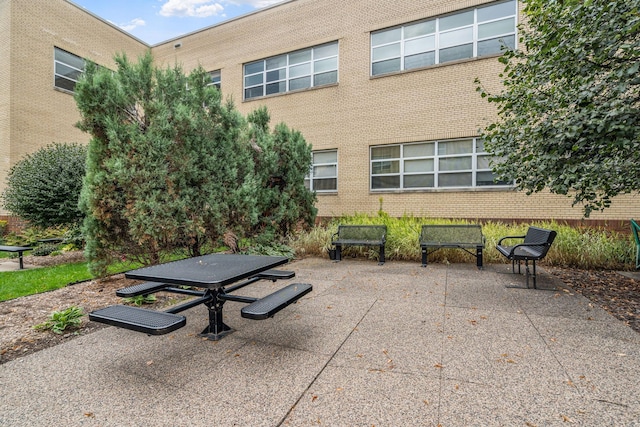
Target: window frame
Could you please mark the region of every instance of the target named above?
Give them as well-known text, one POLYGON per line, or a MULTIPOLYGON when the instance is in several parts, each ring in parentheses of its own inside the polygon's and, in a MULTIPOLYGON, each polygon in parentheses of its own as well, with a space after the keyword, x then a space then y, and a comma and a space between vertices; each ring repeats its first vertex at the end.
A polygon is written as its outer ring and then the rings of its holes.
POLYGON ((327 149, 325 150, 312 151, 312 164, 307 175, 305 177, 305 186, 310 190, 320 194, 335 193, 338 191, 338 149, 327 149), (314 177, 314 169, 320 166, 335 166, 335 174, 332 176, 328 176, 314 177), (335 179, 335 189, 316 189, 314 183, 315 182, 321 180, 327 180, 330 179, 335 179), (316 163, 315 158, 315 154, 321 154, 324 153, 335 153, 335 161, 331 162, 320 162, 316 163))
POLYGON ((268 96, 272 96, 338 84, 339 80, 339 43, 338 40, 265 58, 243 64, 243 100, 247 101, 268 96), (335 73, 335 78, 331 78, 329 82, 321 82, 321 77, 335 73), (301 82, 308 78, 308 82, 299 87, 292 87, 292 83, 301 82), (335 51, 335 53, 323 54, 322 52, 325 47, 335 51), (327 69, 320 69, 325 63, 335 63, 327 69), (308 65, 308 71, 297 74, 297 69, 302 69, 308 65), (309 59, 303 58, 308 50, 309 59), (256 70, 249 70, 256 67, 256 70))
POLYGON ((60 73, 58 66, 65 67, 78 72, 78 79, 83 74, 86 66, 86 60, 83 58, 64 49, 54 46, 54 64, 53 83, 54 89, 73 94, 75 93, 75 86, 79 80, 71 78, 67 75, 60 73), (83 65, 82 70, 73 64, 68 63, 58 58, 58 52, 62 52, 65 54, 82 61, 83 65), (58 85, 58 80, 60 79, 68 82, 72 82, 72 89, 58 85))
POLYGON ((484 162, 491 155, 484 150, 484 143, 482 139, 477 137, 411 142, 406 143, 370 146, 369 187, 371 192, 398 191, 425 191, 506 188, 511 188, 514 184, 494 181, 490 184, 480 180, 482 175, 488 172, 495 178, 490 167, 481 167, 480 162, 484 162), (448 144, 463 143, 467 141, 471 143, 471 151, 465 152, 442 153, 440 148, 448 144), (445 178, 457 175, 461 176, 470 174, 470 185, 444 185, 445 178), (432 176, 432 185, 416 186, 408 186, 407 177, 423 177, 432 176), (406 155, 407 147, 416 147, 433 145, 432 153, 424 155, 406 155), (400 148, 397 155, 386 157, 375 157, 375 149, 388 149, 396 147, 400 148), (407 171, 407 165, 411 162, 418 162, 431 163, 431 170, 417 170, 407 171), (470 159, 470 167, 447 169, 442 166, 448 162, 464 161, 470 159), (386 176, 389 181, 397 177, 398 186, 373 185, 376 178, 382 178, 381 184, 386 176), (386 162, 390 168, 388 172, 382 172, 386 162), (397 163, 397 171, 393 168, 392 163, 397 163))
POLYGON ((513 45, 508 48, 517 49, 518 0, 508 0, 486 4, 470 9, 461 10, 454 13, 428 18, 370 32, 370 76, 374 77, 413 70, 463 60, 500 54, 500 51, 479 54, 479 46, 485 45, 490 46, 489 42, 506 38, 510 38, 513 45), (479 37, 479 29, 492 24, 498 24, 508 20, 513 20, 512 32, 500 32, 483 37, 479 37), (479 12, 494 7, 498 8, 508 4, 513 4, 513 13, 490 18, 479 18, 479 12), (444 50, 464 47, 471 45, 470 56, 457 57, 443 61, 441 57, 444 50), (449 27, 443 29, 442 25, 445 20, 460 17, 471 12, 473 16, 473 22, 449 27), (416 52, 407 53, 407 45, 418 40, 433 38, 433 48, 423 47, 416 52), (445 44, 444 39, 447 35, 451 36, 462 31, 469 33, 470 29, 470 41, 457 43, 445 44), (409 29, 422 25, 428 26, 433 21, 433 31, 420 34, 407 34, 409 29), (420 64, 407 67, 407 60, 412 58, 433 53, 432 63, 426 55, 420 64), (399 30, 399 39, 392 39, 385 42, 373 42, 377 38, 384 38, 385 33, 389 35, 399 30), (384 48, 388 49, 397 44, 399 48, 397 54, 379 57, 384 48), (384 69, 385 63, 393 67, 393 69, 384 69), (382 70, 375 70, 382 67, 382 70))
POLYGON ((210 79, 209 82, 207 82, 206 86, 214 86, 219 90, 221 90, 221 69, 217 69, 217 70, 210 71, 207 73, 210 79))

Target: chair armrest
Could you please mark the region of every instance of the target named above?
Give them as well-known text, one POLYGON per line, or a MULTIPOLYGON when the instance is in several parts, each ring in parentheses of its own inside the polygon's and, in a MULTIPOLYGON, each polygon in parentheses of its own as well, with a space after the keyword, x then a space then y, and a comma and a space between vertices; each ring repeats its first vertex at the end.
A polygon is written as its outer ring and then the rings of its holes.
POLYGON ((497 245, 501 245, 504 240, 509 239, 523 239, 527 236, 523 235, 521 236, 507 236, 503 237, 498 241, 497 245))

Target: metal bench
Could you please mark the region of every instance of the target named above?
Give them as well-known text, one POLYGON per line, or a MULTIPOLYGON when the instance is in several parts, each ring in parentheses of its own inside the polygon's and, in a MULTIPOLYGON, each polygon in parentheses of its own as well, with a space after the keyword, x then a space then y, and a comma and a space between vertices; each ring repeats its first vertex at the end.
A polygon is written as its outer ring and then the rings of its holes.
POLYGON ((426 267, 429 254, 443 248, 450 248, 461 249, 477 258, 476 263, 479 269, 483 269, 483 249, 485 246, 485 239, 480 225, 473 224, 469 225, 423 225, 421 231, 419 241, 422 254, 422 266, 426 267), (474 253, 467 249, 475 249, 474 253), (429 253, 430 247, 434 249, 429 253))
POLYGON ((18 253, 19 261, 19 267, 20 269, 24 269, 23 258, 23 252, 33 250, 33 248, 32 247, 20 246, 0 246, 0 251, 16 253, 17 252, 18 253))
POLYGON ((635 262, 636 266, 635 267, 636 269, 640 269, 640 236, 639 238, 640 232, 640 225, 632 219, 630 220, 632 233, 633 234, 636 246, 636 255, 635 262))
POLYGON ((518 261, 518 273, 520 274, 520 269, 521 261, 525 261, 526 277, 526 285, 529 289, 529 276, 533 276, 533 287, 536 288, 536 261, 543 259, 546 255, 557 234, 556 231, 544 229, 530 226, 525 236, 505 236, 499 240, 496 249, 503 255, 512 262, 512 272, 515 273, 515 262, 518 261), (509 239, 524 239, 522 243, 517 244, 510 246, 503 245, 502 242, 509 239), (533 268, 533 272, 531 275, 528 262, 532 260, 533 268))
POLYGON ((387 229, 386 225, 338 225, 338 231, 332 236, 331 245, 335 246, 336 250, 336 262, 341 261, 341 255, 343 247, 352 246, 377 246, 379 249, 379 266, 385 263, 385 248, 387 229))

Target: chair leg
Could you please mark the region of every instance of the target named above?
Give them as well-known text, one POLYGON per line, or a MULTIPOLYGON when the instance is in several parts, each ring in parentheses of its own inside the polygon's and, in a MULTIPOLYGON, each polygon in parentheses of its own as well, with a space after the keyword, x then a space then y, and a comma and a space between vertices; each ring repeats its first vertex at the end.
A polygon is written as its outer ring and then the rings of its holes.
POLYGON ((533 263, 533 288, 536 289, 537 289, 536 276, 537 278, 536 269, 536 261, 534 258, 533 263))
POLYGON ((529 260, 525 259, 525 270, 526 280, 526 284, 527 290, 529 287, 529 278, 530 272, 529 268, 528 261, 529 260))

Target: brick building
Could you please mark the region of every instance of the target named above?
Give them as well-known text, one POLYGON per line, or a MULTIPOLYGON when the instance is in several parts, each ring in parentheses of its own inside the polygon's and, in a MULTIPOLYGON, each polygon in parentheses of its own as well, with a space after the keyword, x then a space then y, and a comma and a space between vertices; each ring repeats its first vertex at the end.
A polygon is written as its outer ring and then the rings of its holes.
MULTIPOLYGON (((314 168, 307 182, 318 194, 319 217, 360 212, 375 213, 380 207, 393 216, 408 214, 430 217, 525 220, 550 219, 579 221, 583 215, 580 207, 571 207, 571 198, 544 193, 527 196, 506 183, 495 183, 477 131, 495 117, 495 109, 476 93, 475 77, 491 90, 499 90, 501 65, 497 60, 502 43, 517 48, 518 3, 514 0, 503 1, 469 0, 436 0, 425 2, 410 0, 291 0, 151 47, 67 0, 0 0, 0 179, 0 190, 10 167, 28 153, 52 142, 87 142, 90 137, 73 127, 79 118, 72 95, 74 80, 82 69, 83 57, 114 69, 113 54, 124 51, 131 59, 150 49, 158 66, 181 64, 186 71, 202 64, 226 98, 231 97, 244 115, 265 104, 274 124, 283 121, 303 134, 314 150, 314 168)), ((592 215, 590 221, 620 224, 632 217, 640 217, 640 202, 636 194, 615 198, 611 208, 592 215)))

